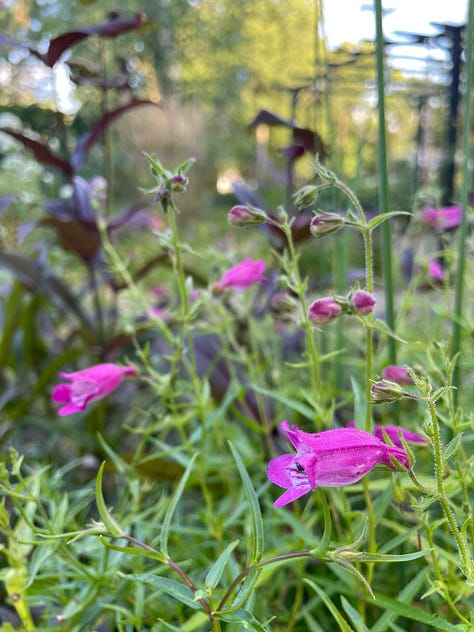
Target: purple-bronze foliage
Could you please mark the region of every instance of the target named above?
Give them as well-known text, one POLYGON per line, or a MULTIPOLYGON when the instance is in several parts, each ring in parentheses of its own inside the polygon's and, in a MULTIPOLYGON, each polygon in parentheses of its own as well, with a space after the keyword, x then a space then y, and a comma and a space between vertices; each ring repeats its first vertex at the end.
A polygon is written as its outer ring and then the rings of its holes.
POLYGON ((56 386, 52 393, 53 402, 66 404, 57 411, 60 416, 64 416, 85 410, 89 403, 103 398, 116 389, 120 384, 125 376, 132 376, 137 374, 133 366, 121 366, 111 363, 102 363, 76 372, 68 373, 60 372, 59 376, 65 378, 70 383, 61 383, 56 386))
POLYGON ((274 507, 280 507, 293 501, 318 487, 335 487, 353 484, 378 465, 384 465, 394 470, 396 469, 391 459, 394 458, 404 468, 410 468, 409 458, 403 448, 388 445, 370 433, 353 428, 345 428, 331 429, 316 433, 305 433, 294 424, 290 427, 285 420, 281 426, 296 450, 295 454, 285 454, 275 458, 268 463, 267 474, 270 481, 287 490, 274 502, 274 507))

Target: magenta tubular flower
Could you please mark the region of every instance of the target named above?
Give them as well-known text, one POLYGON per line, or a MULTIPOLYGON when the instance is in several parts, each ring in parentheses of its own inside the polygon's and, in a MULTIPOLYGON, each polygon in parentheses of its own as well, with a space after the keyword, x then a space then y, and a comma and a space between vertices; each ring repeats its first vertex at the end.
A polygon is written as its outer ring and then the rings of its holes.
POLYGON ((102 363, 77 372, 67 373, 62 372, 58 375, 70 381, 56 385, 52 393, 53 402, 65 404, 57 413, 62 416, 85 410, 88 404, 106 396, 118 387, 124 376, 136 375, 136 370, 130 366, 121 366, 110 363, 102 363))
POLYGON ((396 470, 391 460, 392 456, 404 467, 409 468, 409 460, 405 451, 399 447, 387 445, 370 433, 353 428, 344 428, 332 429, 316 433, 307 433, 300 430, 293 424, 290 430, 285 420, 282 427, 296 450, 296 454, 285 454, 270 461, 267 470, 267 476, 270 481, 287 490, 274 502, 274 507, 280 507, 319 487, 334 487, 354 484, 377 465, 383 465, 396 470))
POLYGON ((352 296, 351 303, 354 308, 356 312, 362 315, 367 315, 373 312, 375 307, 376 301, 373 295, 366 291, 362 290, 357 290, 352 296))
POLYGON ((428 276, 431 281, 438 283, 443 284, 445 280, 445 272, 440 263, 435 259, 431 259, 428 264, 428 276))
POLYGON ((383 370, 381 374, 382 378, 395 382, 399 384, 411 384, 413 381, 405 366, 397 365, 387 365, 383 370))
POLYGON ((309 307, 308 314, 309 319, 313 324, 318 325, 327 323, 335 319, 342 311, 342 307, 331 297, 324 297, 314 301, 309 307))
POLYGON ((254 260, 247 258, 240 263, 226 271, 219 281, 217 281, 214 287, 214 292, 219 293, 228 288, 233 288, 238 291, 243 291, 255 284, 267 280, 263 274, 265 267, 265 262, 261 260, 254 260))
POLYGON ((422 223, 432 227, 435 231, 440 232, 444 230, 452 230, 460 225, 462 217, 462 208, 459 206, 450 206, 437 209, 435 208, 427 208, 422 211, 420 217, 422 223))
POLYGON ((385 441, 384 432, 395 446, 402 448, 404 448, 399 436, 399 430, 400 430, 404 440, 408 443, 421 444, 426 445, 428 442, 426 438, 415 432, 406 429, 400 426, 390 425, 377 425, 374 430, 374 435, 381 441, 385 441))

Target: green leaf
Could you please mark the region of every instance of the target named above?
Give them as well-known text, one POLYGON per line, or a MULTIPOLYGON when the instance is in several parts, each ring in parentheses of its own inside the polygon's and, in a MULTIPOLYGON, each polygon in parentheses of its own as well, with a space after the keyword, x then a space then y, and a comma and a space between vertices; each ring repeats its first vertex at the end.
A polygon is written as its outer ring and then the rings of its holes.
POLYGON ((451 624, 437 616, 420 609, 412 606, 400 599, 400 595, 397 599, 376 593, 375 598, 372 603, 386 611, 379 621, 372 627, 371 632, 381 632, 388 629, 391 621, 400 616, 413 620, 426 625, 428 629, 441 630, 447 632, 459 632, 459 627, 451 624), (380 623, 385 616, 385 620, 381 626, 380 623))
POLYGON ((362 552, 354 554, 357 561, 372 562, 381 562, 390 563, 411 561, 427 555, 431 552, 431 549, 425 549, 425 550, 413 552, 412 553, 395 555, 376 553, 362 552))
POLYGON ((368 224, 368 229, 373 230, 377 226, 389 219, 396 216, 405 215, 411 216, 412 214, 408 212, 400 211, 390 212, 381 214, 374 217, 368 224))
POLYGON ((251 564, 256 564, 261 558, 263 554, 264 544, 264 533, 263 522, 257 495, 244 465, 240 456, 234 447, 231 442, 228 442, 239 471, 249 505, 252 529, 252 545, 253 547, 251 559, 251 564))
POLYGON ((151 585, 156 588, 169 595, 193 609, 197 610, 201 608, 201 606, 195 599, 194 594, 188 586, 173 580, 148 573, 136 574, 126 574, 120 571, 116 574, 130 581, 139 582, 151 585))
POLYGON ((324 529, 322 537, 320 542, 316 548, 312 551, 316 557, 325 554, 328 549, 332 532, 332 519, 327 500, 325 494, 324 490, 318 487, 316 491, 317 491, 319 498, 319 504, 322 508, 323 512, 324 524, 324 529))
POLYGON ((233 551, 239 542, 239 540, 235 540, 228 545, 220 555, 217 560, 213 563, 206 576, 205 585, 210 588, 215 588, 219 581, 233 551))
POLYGON ((353 630, 342 616, 337 608, 333 602, 323 590, 315 583, 311 580, 304 578, 303 581, 319 596, 326 606, 331 613, 333 617, 338 624, 340 628, 341 632, 354 632, 353 630))
POLYGON ((447 462, 456 452, 460 444, 462 436, 462 433, 459 433, 450 441, 448 443, 443 449, 442 454, 442 458, 443 462, 447 462))
POLYGON ((311 420, 314 416, 314 410, 307 406, 306 406, 299 401, 285 396, 277 392, 261 388, 256 385, 252 385, 253 390, 279 402, 284 404, 285 408, 292 410, 299 413, 305 417, 309 417, 311 420))
POLYGON ((190 460, 175 492, 171 499, 170 499, 166 513, 164 517, 160 537, 160 546, 161 552, 168 557, 168 541, 171 522, 174 512, 182 494, 192 469, 197 453, 190 460))
POLYGON ((102 488, 102 482, 103 474, 106 462, 102 462, 97 475, 95 488, 96 498, 96 502, 100 517, 110 533, 114 537, 122 538, 124 534, 123 530, 110 513, 105 503, 102 488))
POLYGON ((134 555, 147 558, 153 559, 165 564, 167 563, 166 557, 159 552, 154 552, 143 549, 131 547, 123 547, 114 545, 110 543, 101 535, 99 535, 99 539, 103 544, 107 548, 119 552, 125 553, 128 555, 134 555))
POLYGON ((357 381, 351 376, 350 380, 351 380, 352 389, 354 394, 354 415, 355 427, 361 429, 365 429, 366 411, 366 403, 364 394, 361 389, 357 381))
POLYGON ((238 608, 244 604, 249 597, 253 589, 259 574, 259 569, 255 566, 253 566, 245 578, 238 593, 235 598, 230 607, 226 612, 229 612, 238 608))
POLYGON ((226 622, 233 623, 242 623, 247 624, 246 629, 250 628, 259 632, 267 632, 263 626, 249 611, 243 609, 239 609, 231 613, 227 613, 219 616, 219 620, 220 619, 226 622))
POLYGON ((347 600, 342 594, 341 597, 341 603, 347 615, 351 621, 355 628, 356 632, 369 632, 369 628, 365 624, 362 618, 358 612, 347 600))

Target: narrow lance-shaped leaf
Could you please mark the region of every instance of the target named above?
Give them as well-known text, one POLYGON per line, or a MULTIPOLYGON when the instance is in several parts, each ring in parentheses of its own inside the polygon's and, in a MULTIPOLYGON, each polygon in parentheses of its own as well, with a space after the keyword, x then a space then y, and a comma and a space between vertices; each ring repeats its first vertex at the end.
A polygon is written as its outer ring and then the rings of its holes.
POLYGON ((181 497, 190 474, 197 455, 195 454, 190 460, 178 486, 168 505, 166 513, 163 520, 160 537, 160 546, 161 552, 168 557, 168 541, 172 518, 177 505, 181 497))
POLYGON ((38 141, 33 139, 24 133, 18 132, 2 127, 0 131, 14 138, 22 144, 27 149, 31 151, 38 162, 44 165, 53 167, 59 170, 68 176, 72 175, 73 169, 69 161, 58 156, 51 151, 47 145, 38 141))
POLYGON ((241 477, 244 488, 245 494, 248 500, 252 527, 252 545, 253 549, 251 559, 251 564, 256 564, 262 557, 264 545, 264 536, 263 521, 257 496, 249 476, 240 456, 230 441, 229 443, 230 447, 241 477))
POLYGON ((98 35, 105 38, 112 38, 141 26, 143 22, 142 15, 137 12, 133 18, 129 18, 113 17, 106 22, 83 27, 61 34, 50 41, 46 54, 42 53, 26 43, 0 34, 0 45, 25 49, 46 65, 52 68, 66 50, 91 35, 98 35))

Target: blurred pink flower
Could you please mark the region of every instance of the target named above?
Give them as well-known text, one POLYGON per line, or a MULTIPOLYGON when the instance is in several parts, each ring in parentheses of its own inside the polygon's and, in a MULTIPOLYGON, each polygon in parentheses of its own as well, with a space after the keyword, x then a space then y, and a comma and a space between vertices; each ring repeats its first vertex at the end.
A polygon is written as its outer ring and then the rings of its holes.
POLYGON ((445 279, 445 272, 440 263, 435 259, 431 259, 428 264, 428 275, 430 280, 440 284, 444 283, 445 279))
POLYGON ((316 433, 307 433, 299 430, 294 423, 290 429, 286 420, 281 425, 296 450, 296 454, 284 454, 271 460, 267 468, 267 476, 271 482, 287 490, 274 503, 274 507, 280 507, 319 487, 333 487, 349 485, 358 481, 377 465, 384 465, 395 470, 391 457, 395 458, 405 469, 410 466, 408 457, 405 451, 399 447, 387 445, 370 433, 353 428, 344 428, 332 429, 316 433))
POLYGON ((76 372, 68 373, 60 372, 59 376, 67 379, 71 383, 61 383, 56 385, 52 393, 53 402, 67 404, 58 410, 58 415, 63 416, 85 410, 89 403, 105 397, 119 386, 124 376, 136 375, 136 369, 131 366, 121 366, 110 363, 102 363, 76 372))
POLYGON ((163 286, 155 286, 155 287, 151 289, 151 292, 155 297, 160 298, 166 296, 167 296, 168 292, 167 288, 163 286))
POLYGON ((314 301, 310 306, 308 312, 309 321, 316 325, 328 323, 336 318, 342 312, 342 307, 331 297, 324 297, 314 301))
POLYGON ((221 278, 214 286, 214 292, 219 293, 225 289, 231 287, 238 291, 243 291, 254 284, 267 280, 263 274, 265 267, 265 262, 261 260, 254 260, 247 258, 240 263, 226 271, 221 278))
POLYGON ((420 218, 422 223, 431 227, 438 232, 445 230, 453 229, 460 225, 462 217, 462 208, 459 206, 451 206, 447 207, 443 207, 438 209, 434 208, 427 208, 421 211, 420 218))
POLYGON ((170 315, 164 308, 158 307, 150 307, 148 311, 148 316, 154 318, 158 318, 165 321, 170 319, 170 315))
POLYGON ((382 378, 401 384, 411 384, 413 381, 407 370, 406 366, 396 365, 387 365, 383 370, 381 374, 382 378))

